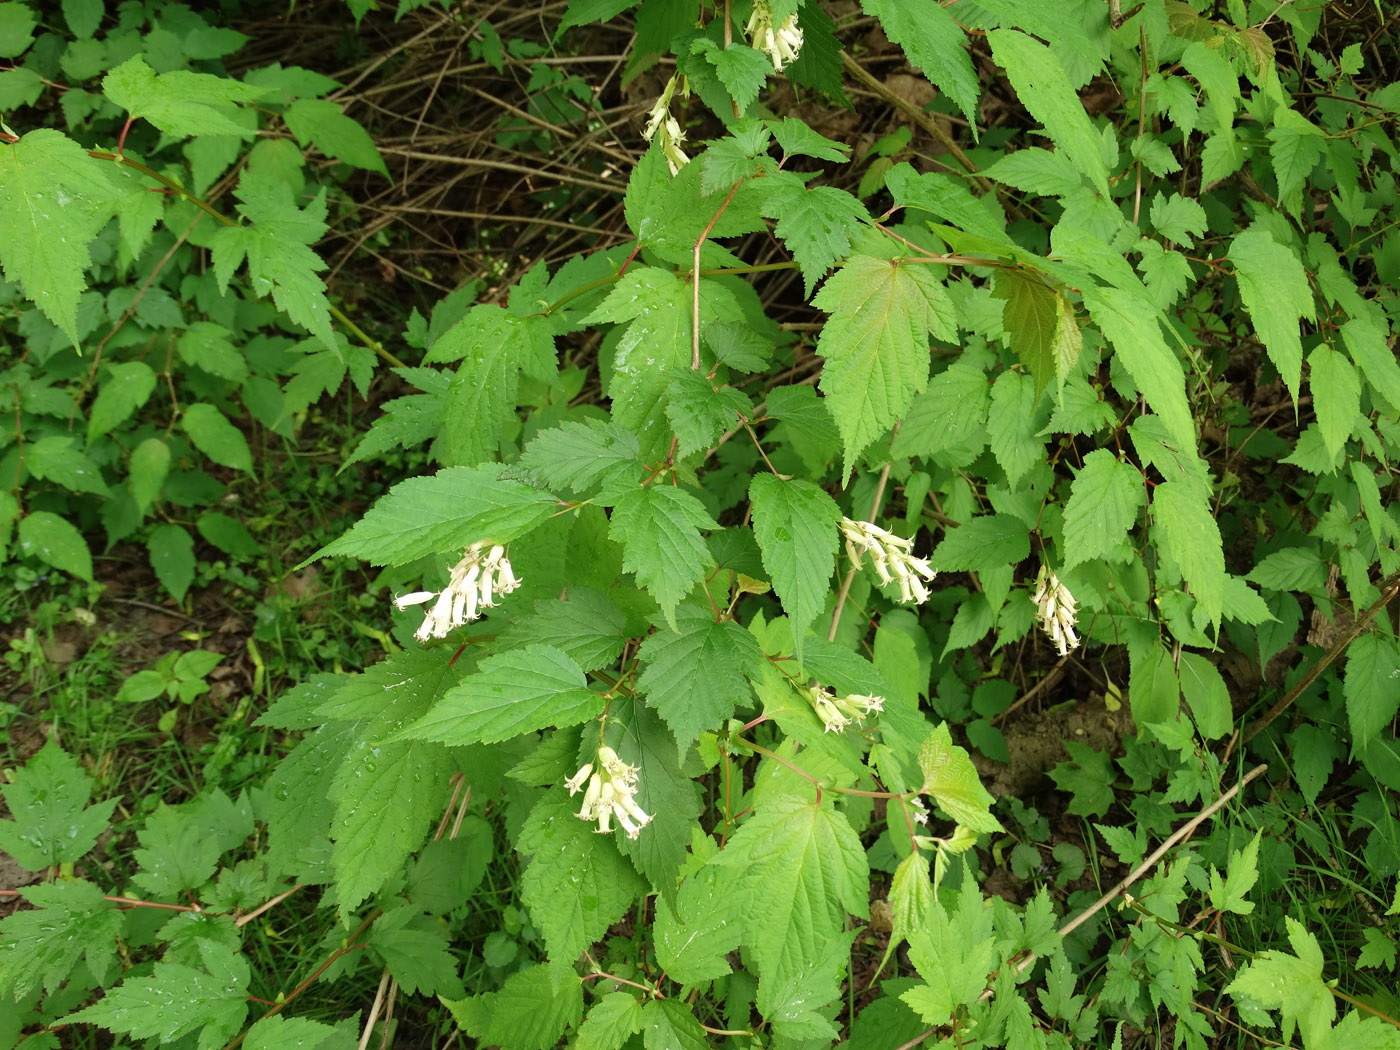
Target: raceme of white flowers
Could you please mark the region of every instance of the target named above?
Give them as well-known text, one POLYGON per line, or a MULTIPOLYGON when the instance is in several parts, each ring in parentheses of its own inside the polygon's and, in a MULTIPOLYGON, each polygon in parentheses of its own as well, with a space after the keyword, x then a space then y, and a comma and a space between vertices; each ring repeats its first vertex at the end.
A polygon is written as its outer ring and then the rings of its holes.
POLYGON ((487 549, 485 540, 468 547, 463 558, 453 567, 448 583, 441 592, 419 591, 395 599, 394 603, 400 610, 433 601, 414 636, 421 641, 445 637, 452 629, 480 618, 480 610, 494 606, 496 597, 516 590, 521 582, 514 574, 503 545, 496 544, 487 549))
POLYGON ((587 785, 578 818, 588 821, 598 820, 597 833, 609 833, 612 829, 611 822, 614 816, 629 838, 636 839, 641 829, 652 820, 652 816, 644 812, 635 801, 638 768, 623 762, 613 749, 605 745, 599 748, 596 763, 585 764, 574 776, 564 782, 571 796, 587 785))
POLYGON ((785 66, 795 61, 803 45, 804 38, 795 13, 787 17, 775 27, 770 4, 765 0, 756 0, 745 30, 754 48, 767 54, 772 62, 775 72, 781 72, 785 66))
POLYGON ((882 712, 885 698, 874 695, 855 694, 837 697, 834 692, 817 685, 806 687, 803 693, 823 723, 826 732, 840 732, 853 723, 858 725, 867 715, 882 712))
POLYGON ((683 97, 688 97, 689 85, 680 74, 675 74, 668 81, 661 95, 650 111, 648 122, 643 131, 644 139, 649 142, 656 138, 660 141, 663 152, 673 177, 690 159, 680 146, 685 140, 685 135, 678 122, 669 112, 670 103, 679 85, 683 97))
POLYGON ((883 584, 898 583, 901 602, 921 604, 929 598, 930 592, 926 584, 934 579, 936 574, 926 559, 912 556, 912 539, 902 538, 872 523, 843 518, 839 528, 846 541, 847 551, 853 566, 860 567, 862 554, 868 554, 875 572, 883 584))
POLYGON ((1055 644, 1059 655, 1064 656, 1080 644, 1074 629, 1076 621, 1076 601, 1070 592, 1046 566, 1042 566, 1038 575, 1036 589, 1031 599, 1037 610, 1037 618, 1041 628, 1055 644))

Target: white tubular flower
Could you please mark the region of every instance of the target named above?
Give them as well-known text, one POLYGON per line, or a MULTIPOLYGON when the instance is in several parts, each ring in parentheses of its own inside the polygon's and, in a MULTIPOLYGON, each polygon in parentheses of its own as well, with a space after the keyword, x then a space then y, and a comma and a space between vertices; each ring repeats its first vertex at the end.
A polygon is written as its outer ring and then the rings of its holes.
POLYGON ((441 592, 422 591, 410 593, 394 600, 395 606, 401 610, 412 606, 433 602, 415 636, 420 641, 446 637, 451 630, 479 618, 481 609, 493 607, 497 596, 507 594, 517 589, 521 582, 514 574, 503 545, 493 545, 485 555, 482 550, 486 545, 484 541, 469 546, 460 561, 453 567, 447 584, 441 592))
POLYGON ((796 60, 805 40, 795 13, 787 17, 775 27, 773 23, 773 14, 768 0, 755 0, 750 18, 745 27, 745 31, 753 48, 767 54, 772 62, 776 72, 781 72, 785 66, 796 60))
POLYGON ((840 697, 819 685, 807 687, 802 691, 828 732, 840 732, 852 724, 860 724, 866 716, 882 712, 885 699, 879 696, 855 694, 840 697))
POLYGON ((681 147, 685 140, 685 135, 679 123, 669 112, 670 103, 679 85, 683 95, 688 95, 688 86, 678 74, 671 77, 657 101, 649 112, 649 118, 642 135, 647 142, 658 139, 672 175, 691 160, 681 147))
POLYGON ((860 722, 869 715, 882 712, 885 698, 877 695, 852 694, 847 696, 832 698, 835 705, 847 716, 855 721, 860 722))
POLYGON ((872 566, 882 584, 896 583, 900 591, 900 601, 907 604, 923 604, 932 594, 927 586, 937 575, 926 560, 912 555, 912 539, 903 538, 869 522, 858 521, 843 517, 839 528, 846 541, 847 552, 853 566, 859 568, 862 562, 862 555, 868 555, 872 566))
POLYGON ((633 839, 637 838, 642 827, 646 826, 653 818, 642 810, 635 800, 638 768, 624 763, 610 747, 602 746, 599 750, 597 760, 598 771, 594 773, 594 763, 587 764, 564 783, 572 795, 587 781, 588 785, 578 817, 584 820, 598 822, 597 833, 609 833, 612 829, 612 820, 616 818, 620 827, 633 839))
POLYGON ((1077 604, 1071 593, 1046 566, 1042 566, 1037 578, 1037 585, 1031 599, 1037 610, 1037 618, 1041 628, 1053 641, 1060 656, 1064 656, 1079 646, 1080 642, 1075 632, 1077 604))

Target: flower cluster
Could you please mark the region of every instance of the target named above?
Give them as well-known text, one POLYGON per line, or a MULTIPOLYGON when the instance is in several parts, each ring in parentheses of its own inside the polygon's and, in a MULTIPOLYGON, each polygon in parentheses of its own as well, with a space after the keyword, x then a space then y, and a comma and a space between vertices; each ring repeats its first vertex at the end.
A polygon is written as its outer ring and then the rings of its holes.
POLYGON ((690 159, 680 146, 685 140, 685 135, 678 122, 669 112, 670 103, 679 85, 684 97, 688 96, 688 84, 680 74, 675 74, 668 81, 661 95, 650 111, 648 122, 643 131, 643 138, 649 142, 656 138, 660 143, 672 175, 676 174, 690 159))
POLYGON ((448 583, 441 592, 419 591, 397 598, 394 603, 399 610, 434 600, 415 636, 420 641, 445 637, 452 629, 479 618, 481 609, 494 607, 496 596, 507 594, 517 589, 522 582, 515 576, 503 545, 493 545, 487 551, 485 541, 468 546, 463 558, 452 569, 448 583))
POLYGON ((874 695, 855 694, 844 696, 837 696, 831 691, 814 684, 803 692, 821 720, 827 732, 839 732, 853 723, 859 723, 868 715, 881 712, 886 698, 874 695))
POLYGON ((803 32, 798 23, 796 14, 789 15, 775 27, 773 23, 773 14, 768 0, 755 0, 752 11, 745 30, 754 48, 767 54, 772 62, 776 72, 781 72, 785 66, 796 60, 804 42, 803 32))
POLYGON ((936 574, 927 559, 913 557, 912 552, 912 540, 900 537, 872 523, 843 518, 840 527, 853 566, 860 567, 862 554, 869 554, 873 567, 882 584, 898 583, 902 602, 921 604, 929 598, 930 592, 926 584, 934 579, 936 574))
POLYGON ((1037 586, 1032 598, 1037 610, 1037 617, 1041 628, 1055 644, 1059 655, 1064 656, 1079 646, 1079 640, 1075 633, 1076 613, 1076 601, 1070 592, 1046 566, 1041 567, 1037 580, 1037 586))
POLYGON ((586 786, 582 806, 577 815, 580 819, 598 822, 597 833, 608 833, 612 830, 611 823, 614 815, 630 839, 637 839, 640 830, 653 819, 639 807, 635 800, 638 768, 623 762, 611 748, 604 745, 599 748, 597 759, 598 773, 593 763, 586 764, 571 778, 564 782, 571 796, 586 786))

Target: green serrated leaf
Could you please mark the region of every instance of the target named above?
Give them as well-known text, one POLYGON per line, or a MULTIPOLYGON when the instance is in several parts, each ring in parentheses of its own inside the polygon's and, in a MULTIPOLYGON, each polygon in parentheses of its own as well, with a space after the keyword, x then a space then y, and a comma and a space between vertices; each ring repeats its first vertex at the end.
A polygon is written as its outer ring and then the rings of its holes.
POLYGON ((996 955, 991 912, 985 906, 975 880, 965 877, 956 908, 950 916, 941 905, 933 909, 927 924, 915 932, 910 941, 910 957, 925 983, 904 993, 901 998, 919 1013, 927 1025, 945 1025, 959 1007, 975 1002, 987 986, 988 975, 995 967, 996 955))
POLYGON ((727 385, 716 387, 699 371, 685 370, 676 375, 667 389, 665 413, 677 438, 676 456, 681 459, 711 447, 724 431, 737 426, 741 420, 753 417, 753 404, 747 395, 727 385))
POLYGON ((219 465, 252 472, 252 460, 246 437, 214 406, 203 402, 187 405, 181 417, 181 426, 196 447, 210 459, 219 465))
POLYGON ((769 473, 755 474, 750 489, 755 532, 763 562, 792 625, 795 653, 801 659, 803 635, 825 606, 839 542, 838 524, 843 514, 834 500, 816 484, 798 479, 784 481, 769 473))
POLYGON ((1220 873, 1212 866, 1211 870, 1209 894, 1212 905, 1218 909, 1244 915, 1252 914, 1255 904, 1247 900, 1247 895, 1258 880, 1258 856, 1262 832, 1257 832, 1244 849, 1232 851, 1225 877, 1221 878, 1220 873))
POLYGON ((156 378, 151 368, 143 362, 127 362, 108 366, 107 374, 100 387, 90 413, 87 436, 89 445, 97 437, 104 435, 123 422, 145 403, 154 389, 156 378))
POLYGON ((519 466, 547 486, 571 490, 577 494, 586 493, 602 480, 613 479, 622 483, 639 481, 643 472, 637 438, 632 432, 616 424, 595 420, 568 422, 541 432, 527 444, 520 457, 519 466))
POLYGON ((692 45, 693 53, 701 54, 714 69, 715 73, 730 95, 739 113, 747 111, 773 71, 772 64, 764 54, 742 43, 733 42, 727 47, 721 47, 707 37, 700 37, 692 45))
POLYGON ((617 499, 608 534, 624 548, 624 570, 636 574, 637 580, 654 597, 673 626, 676 605, 715 563, 698 530, 719 528, 697 498, 684 490, 662 484, 654 484, 645 488, 638 486, 617 499))
POLYGON ((1164 237, 1172 241, 1190 246, 1194 243, 1192 238, 1203 236, 1208 226, 1208 221, 1204 208, 1196 199, 1175 194, 1168 196, 1158 193, 1154 198, 1149 211, 1149 217, 1154 229, 1164 237))
POLYGON ((1310 390, 1322 440, 1330 456, 1335 457, 1341 453, 1358 422, 1362 419, 1360 402, 1361 386, 1356 370, 1344 355, 1324 345, 1319 345, 1308 357, 1310 390))
POLYGON ((495 743, 554 726, 573 725, 599 715, 604 707, 604 698, 588 689, 583 671, 564 652, 549 645, 535 644, 484 659, 477 670, 448 690, 430 711, 398 733, 393 739, 431 740, 455 747, 474 743, 495 743))
POLYGON ((274 1015, 258 1021, 249 1029, 242 1045, 245 1050, 310 1050, 335 1050, 338 1030, 326 1024, 301 1017, 287 1017, 283 1015, 274 1015))
POLYGON ((785 156, 807 156, 842 164, 848 160, 852 147, 828 138, 812 129, 806 122, 792 117, 785 117, 779 120, 769 120, 766 124, 785 156))
POLYGON ((1244 305, 1269 356, 1296 403, 1301 381, 1302 350, 1299 319, 1315 320, 1314 300, 1302 263, 1294 252, 1278 242, 1263 228, 1253 227, 1237 235, 1231 244, 1229 254, 1244 305))
POLYGON ((398 907, 388 911, 376 921, 370 931, 368 945, 404 991, 451 998, 462 994, 457 962, 449 950, 449 931, 439 919, 421 914, 415 907, 398 907))
POLYGON ((1005 301, 1002 318, 1013 350, 1035 379, 1035 394, 1037 398, 1058 372, 1053 348, 1056 331, 1059 325, 1058 294, 1036 276, 1020 269, 1005 268, 995 271, 993 295, 1005 301))
POLYGON ((1144 484, 1138 472, 1107 449, 1097 449, 1085 457, 1084 464, 1071 485, 1071 493, 1064 510, 1064 567, 1069 568, 1082 562, 1105 557, 1117 549, 1135 523, 1146 501, 1144 484))
POLYGON ((856 197, 846 191, 827 186, 807 188, 797 176, 783 172, 765 181, 773 184, 764 199, 763 214, 777 220, 775 231, 793 255, 802 271, 808 296, 829 268, 848 254, 852 239, 869 220, 867 210, 856 197))
POLYGON ((850 474, 861 451, 893 425, 927 383, 929 334, 946 339, 954 338, 955 326, 951 302, 941 283, 926 268, 915 265, 904 266, 871 256, 856 255, 826 281, 812 303, 831 314, 818 340, 818 351, 826 360, 819 383, 845 445, 845 475, 850 474))
POLYGON ((1038 412, 1042 387, 1037 379, 1019 372, 1008 370, 999 375, 993 384, 987 424, 988 445, 1005 473, 1009 486, 1014 490, 1045 455, 1044 440, 1037 436, 1046 418, 1043 410, 1038 412))
POLYGON ((80 450, 75 439, 66 435, 53 435, 39 440, 26 447, 24 465, 35 478, 52 481, 74 492, 86 492, 104 496, 109 495, 109 490, 102 478, 100 467, 80 450))
POLYGON ((1208 741, 1218 739, 1229 733, 1233 727, 1234 720, 1228 688, 1219 670, 1201 654, 1186 652, 1181 654, 1178 663, 1178 672, 1181 693, 1191 711, 1193 719, 1202 738, 1208 741))
POLYGON ((179 137, 202 135, 229 135, 247 139, 255 137, 256 130, 233 118, 235 106, 260 98, 266 92, 265 88, 214 75, 177 70, 157 75, 138 53, 113 69, 102 80, 103 93, 118 107, 127 111, 133 119, 145 119, 161 130, 179 137))
POLYGON ((163 1045, 198 1031, 201 1046, 221 1045, 237 1035, 246 1018, 249 1005, 247 988, 250 976, 247 960, 230 949, 202 953, 211 973, 168 962, 156 963, 152 976, 127 979, 109 991, 98 1003, 61 1018, 64 1024, 82 1022, 99 1025, 114 1033, 129 1035, 136 1039, 158 1038, 163 1045))
POLYGON ((919 753, 919 765, 925 776, 921 792, 928 795, 959 824, 975 832, 993 832, 1003 830, 999 822, 990 812, 993 799, 983 786, 966 750, 952 743, 947 724, 941 722, 924 742, 919 753))
POLYGON ((1355 639, 1347 649, 1347 664, 1344 677, 1344 690, 1354 752, 1360 751, 1390 723, 1400 705, 1400 693, 1395 684, 1400 678, 1400 649, 1392 639, 1377 633, 1366 633, 1355 639))
POLYGON ((1219 527, 1212 512, 1208 492, 1187 482, 1167 481, 1157 486, 1153 492, 1152 513, 1165 532, 1167 547, 1206 617, 1217 627, 1222 616, 1226 576, 1222 543, 1219 527))
POLYGON ((1030 550, 1028 530, 1023 522, 1011 515, 1000 514, 974 518, 961 525, 947 531, 929 561, 938 571, 980 571, 1022 561, 1028 556, 1030 550))
POLYGON ((1323 955, 1315 937, 1291 916, 1284 916, 1289 938, 1296 955, 1274 949, 1266 951, 1246 965, 1224 990, 1234 995, 1249 996, 1267 1009, 1279 1009, 1285 1021, 1296 1021, 1300 1029, 1304 1046, 1331 1046, 1331 1031, 1337 1004, 1331 989, 1323 979, 1323 955))
POLYGON ((382 158, 369 135, 358 122, 344 114, 339 104, 325 99, 300 98, 282 114, 287 126, 303 148, 311 144, 327 156, 355 167, 379 172, 387 177, 388 173, 382 158))
POLYGON ((582 982, 576 979, 553 981, 549 966, 541 964, 518 971, 507 978, 501 990, 460 1000, 444 1001, 463 1031, 478 1040, 480 1045, 498 1046, 503 1050, 549 1050, 556 1045, 568 1026, 578 1021, 584 1010, 582 982))
POLYGON ((93 847, 99 834, 107 828, 116 800, 112 799, 90 806, 91 781, 80 765, 51 738, 14 776, 12 783, 0 788, 14 820, 0 820, 0 847, 22 866, 32 871, 41 871, 55 865, 77 861, 93 847))
POLYGON ((42 985, 45 992, 54 992, 64 983, 81 960, 99 981, 105 981, 117 959, 117 940, 125 929, 125 914, 105 900, 102 888, 83 880, 62 880, 25 887, 18 892, 33 908, 14 912, 0 923, 0 993, 23 999, 42 985))
POLYGON ((601 997, 594 1003, 577 1031, 576 1050, 618 1050, 632 1036, 642 1031, 644 1023, 642 1005, 633 994, 624 992, 612 992, 601 997))
POLYGON ((971 124, 975 125, 980 83, 967 50, 968 42, 965 32, 952 15, 938 4, 913 4, 896 0, 862 0, 861 8, 866 14, 875 16, 889 39, 901 47, 911 64, 920 68, 928 78, 958 106, 971 124))

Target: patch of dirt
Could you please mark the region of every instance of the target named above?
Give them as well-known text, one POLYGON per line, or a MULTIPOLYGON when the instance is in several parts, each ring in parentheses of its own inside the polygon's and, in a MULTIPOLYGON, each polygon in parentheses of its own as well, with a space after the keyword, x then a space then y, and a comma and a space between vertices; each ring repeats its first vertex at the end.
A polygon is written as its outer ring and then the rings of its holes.
POLYGON ((1001 727, 1007 743, 1010 761, 1004 764, 974 753, 974 762, 993 796, 1012 795, 1026 800, 1042 792, 1044 780, 1056 764, 1069 758, 1065 742, 1073 740, 1100 751, 1116 754, 1124 737, 1134 735, 1136 731, 1129 709, 1123 705, 1116 711, 1109 711, 1100 697, 1083 702, 1063 704, 1018 716, 1001 727))

